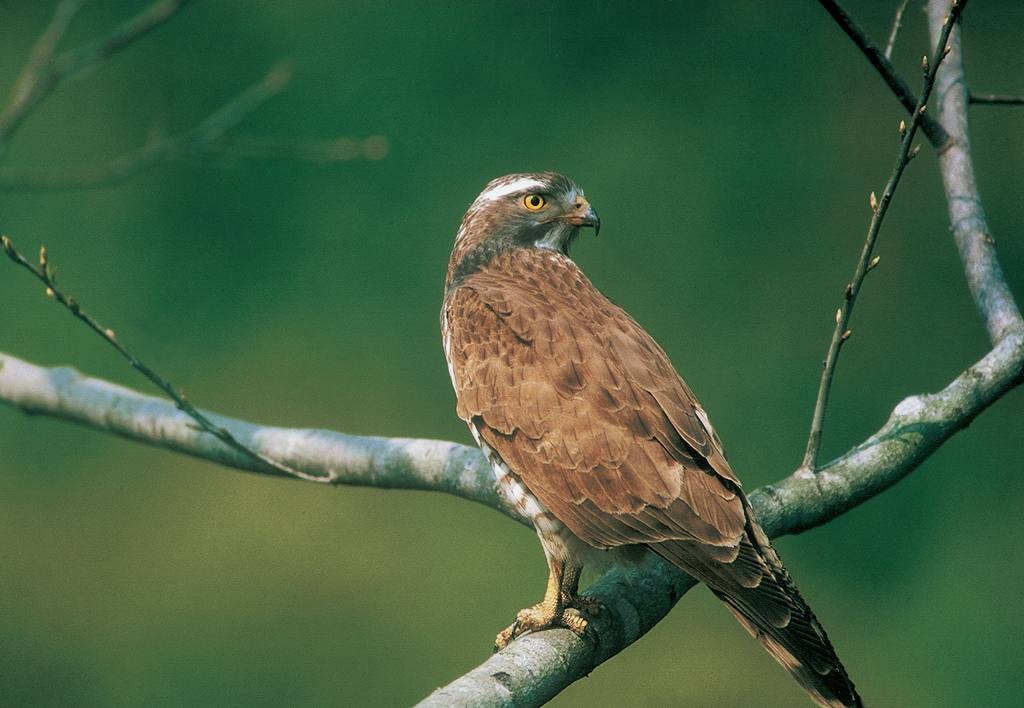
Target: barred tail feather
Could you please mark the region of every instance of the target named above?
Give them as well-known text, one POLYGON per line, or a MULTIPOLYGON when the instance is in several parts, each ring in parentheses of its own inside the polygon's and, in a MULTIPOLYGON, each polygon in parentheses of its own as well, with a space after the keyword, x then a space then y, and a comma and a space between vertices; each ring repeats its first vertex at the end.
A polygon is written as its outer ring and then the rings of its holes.
POLYGON ((748 615, 748 610, 739 606, 735 599, 724 593, 711 588, 743 625, 790 674, 818 704, 826 708, 863 708, 863 704, 844 668, 835 653, 824 631, 811 611, 797 593, 795 599, 803 611, 800 616, 794 616, 786 626, 780 628, 772 626, 762 618, 748 615))
POLYGON ((724 561, 715 558, 706 545, 690 540, 672 540, 648 545, 651 550, 707 585, 725 604, 745 627, 796 680, 818 704, 826 708, 863 708, 862 702, 822 627, 804 600, 760 527, 749 516, 746 532, 737 545, 732 559, 724 561))

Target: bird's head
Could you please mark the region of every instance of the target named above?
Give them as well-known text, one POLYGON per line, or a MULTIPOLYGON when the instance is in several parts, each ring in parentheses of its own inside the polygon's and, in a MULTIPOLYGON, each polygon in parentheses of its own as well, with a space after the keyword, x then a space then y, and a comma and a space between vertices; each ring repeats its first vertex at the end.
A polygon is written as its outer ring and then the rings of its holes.
POLYGON ((454 280, 483 265, 500 252, 517 248, 546 248, 568 255, 569 248, 582 227, 593 227, 596 233, 601 226, 597 213, 584 197, 583 193, 571 180, 557 173, 546 172, 507 175, 490 182, 469 208, 458 232, 449 267, 447 283, 449 287, 454 280))

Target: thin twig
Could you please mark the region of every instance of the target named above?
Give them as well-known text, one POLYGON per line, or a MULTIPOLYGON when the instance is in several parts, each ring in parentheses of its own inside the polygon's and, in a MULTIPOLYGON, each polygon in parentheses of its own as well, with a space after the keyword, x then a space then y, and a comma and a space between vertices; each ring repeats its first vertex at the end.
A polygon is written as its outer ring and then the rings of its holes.
POLYGON ((53 69, 62 81, 67 79, 113 55, 137 39, 169 20, 193 0, 161 0, 113 30, 107 35, 92 43, 58 57, 54 62, 53 69))
POLYGON ((890 60, 892 51, 900 29, 902 21, 902 17, 910 0, 903 0, 896 13, 893 26, 884 54, 885 60, 890 60))
POLYGON ((19 75, 7 105, 0 116, 0 160, 10 144, 10 137, 30 110, 34 107, 46 92, 43 87, 48 82, 43 80, 44 72, 50 62, 57 45, 63 37, 72 19, 85 0, 65 0, 59 4, 49 25, 37 41, 26 64, 19 75))
POLYGON ((11 260, 27 269, 45 284, 47 294, 66 307, 76 317, 85 323, 124 356, 132 367, 141 372, 173 400, 178 409, 192 417, 200 427, 240 453, 279 472, 308 481, 333 482, 332 476, 315 476, 287 467, 240 444, 226 428, 215 426, 186 400, 185 396, 177 391, 171 384, 160 377, 121 343, 112 330, 103 327, 95 320, 84 312, 77 301, 63 294, 55 284, 55 270, 50 266, 45 246, 40 251, 39 267, 34 266, 15 249, 7 236, 0 236, 0 244, 11 260))
POLYGON ((164 0, 155 3, 102 38, 88 45, 52 58, 53 51, 83 0, 66 0, 59 5, 49 26, 38 41, 28 62, 19 77, 8 103, 0 115, 0 160, 5 155, 13 135, 28 114, 58 85, 116 53, 132 42, 168 20, 192 0, 164 0))
MULTIPOLYGON (((820 4, 829 12, 841 27, 861 50, 881 75, 903 106, 912 114, 919 102, 910 87, 899 75, 892 64, 872 42, 866 33, 860 28, 849 14, 834 0, 819 0, 820 4)), ((921 119, 922 130, 933 147, 940 152, 950 144, 950 136, 932 114, 927 111, 921 119)))
MULTIPOLYGON (((238 123, 260 105, 284 89, 291 77, 291 65, 282 61, 261 80, 241 93, 216 112, 191 129, 183 133, 153 141, 104 165, 59 172, 48 170, 14 170, 0 169, 0 191, 46 190, 117 184, 156 164, 177 160, 224 156, 234 157, 244 155, 247 144, 244 138, 230 140, 224 137, 224 132, 238 123)), ((376 137, 365 142, 346 139, 305 144, 267 143, 260 153, 258 141, 250 150, 250 155, 257 157, 281 157, 327 162, 352 159, 346 140, 358 142, 358 153, 377 160, 387 151, 386 138, 376 137)))
MULTIPOLYGON (((332 140, 303 142, 278 140, 245 136, 235 137, 223 135, 207 130, 205 121, 192 130, 177 136, 155 140, 106 164, 64 171, 13 169, 0 168, 0 192, 51 191, 118 184, 156 165, 179 161, 218 161, 233 164, 240 159, 275 159, 318 164, 336 163, 361 159, 378 160, 386 156, 390 147, 385 136, 371 136, 367 138, 345 137, 332 140)), ((254 87, 268 90, 261 100, 272 97, 279 89, 267 89, 265 80, 254 87)), ((230 129, 234 123, 222 122, 221 130, 230 129)), ((237 123, 245 114, 238 114, 237 123)))
MULTIPOLYGON (((179 160, 218 160, 231 165, 238 158, 276 158, 319 163, 342 162, 362 157, 372 160, 382 159, 388 151, 387 139, 377 135, 366 139, 344 138, 328 141, 292 142, 242 137, 228 138, 223 134, 265 101, 283 90, 291 78, 292 71, 289 62, 280 62, 263 79, 240 94, 192 129, 171 137, 155 135, 146 144, 107 163, 58 172, 48 169, 0 169, 0 191, 27 191, 69 189, 117 184, 157 164, 179 160)), ((74 15, 85 0, 63 0, 49 26, 38 41, 15 86, 8 104, 0 116, 0 160, 25 117, 60 83, 70 79, 115 53, 174 15, 191 0, 164 0, 153 5, 97 41, 54 58, 53 53, 74 15)))
POLYGON ((298 162, 329 163, 360 159, 379 160, 386 156, 390 146, 386 137, 377 135, 362 139, 350 136, 322 141, 296 142, 246 136, 234 137, 225 136, 211 142, 204 148, 205 153, 232 158, 269 159, 280 159, 298 162))
POLYGON ((50 23, 47 28, 39 38, 33 48, 29 61, 24 68, 16 84, 14 96, 25 96, 32 93, 32 87, 39 74, 50 61, 58 45, 64 36, 71 21, 86 0, 63 0, 58 6, 50 23))
POLYGON ((880 199, 872 192, 870 196, 870 203, 873 213, 865 243, 852 280, 846 287, 843 302, 836 314, 836 324, 826 357, 816 402, 807 446, 803 462, 796 475, 808 477, 813 476, 817 468, 825 415, 832 381, 841 346, 850 336, 848 325, 856 299, 866 275, 878 262, 878 258, 871 255, 883 220, 898 184, 906 167, 917 152, 917 148, 910 150, 934 84, 938 67, 946 53, 946 45, 950 33, 967 0, 957 0, 951 7, 946 27, 931 60, 923 57, 924 85, 921 97, 912 115, 909 127, 901 120, 900 131, 903 139, 892 173, 880 199))
POLYGON ((968 99, 971 104, 1017 105, 1024 105, 1024 97, 1018 96, 989 94, 983 95, 979 95, 971 93, 968 99))

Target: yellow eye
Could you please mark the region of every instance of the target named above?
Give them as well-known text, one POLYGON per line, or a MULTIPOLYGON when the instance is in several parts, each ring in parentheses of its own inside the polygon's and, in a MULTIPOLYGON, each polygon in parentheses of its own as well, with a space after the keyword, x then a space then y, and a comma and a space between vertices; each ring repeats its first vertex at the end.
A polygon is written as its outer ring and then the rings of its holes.
POLYGON ((544 207, 546 203, 546 199, 542 196, 538 194, 529 194, 523 198, 523 203, 526 208, 533 211, 537 211, 544 207))

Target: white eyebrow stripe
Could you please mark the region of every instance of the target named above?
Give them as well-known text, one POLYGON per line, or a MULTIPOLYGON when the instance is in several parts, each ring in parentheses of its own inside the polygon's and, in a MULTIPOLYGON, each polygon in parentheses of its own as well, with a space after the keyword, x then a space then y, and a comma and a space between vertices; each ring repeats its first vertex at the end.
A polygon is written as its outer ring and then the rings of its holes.
POLYGON ((532 178, 524 177, 515 180, 507 184, 497 186, 483 192, 478 198, 478 200, 487 201, 492 201, 516 192, 542 188, 546 186, 543 182, 532 178))

